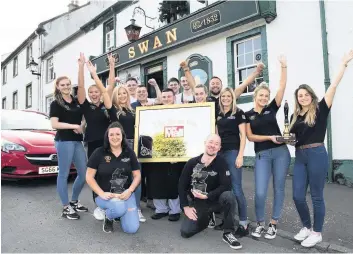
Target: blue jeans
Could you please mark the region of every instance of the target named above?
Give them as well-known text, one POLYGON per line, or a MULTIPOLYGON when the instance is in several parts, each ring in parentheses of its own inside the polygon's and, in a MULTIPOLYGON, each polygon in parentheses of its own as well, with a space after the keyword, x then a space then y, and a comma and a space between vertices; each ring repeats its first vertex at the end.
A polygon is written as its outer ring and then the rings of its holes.
POLYGON ((128 200, 121 200, 114 198, 109 200, 105 200, 99 197, 96 198, 96 203, 98 206, 106 211, 106 215, 109 220, 112 220, 116 218, 120 218, 121 225, 122 229, 125 233, 132 234, 136 233, 139 228, 139 218, 137 210, 135 198, 135 194, 133 193, 128 200))
POLYGON ((83 146, 82 142, 78 141, 55 141, 55 147, 57 151, 59 171, 57 179, 57 191, 60 197, 61 201, 64 206, 69 205, 68 192, 68 186, 67 182, 71 166, 72 162, 75 167, 77 172, 77 176, 73 185, 72 201, 78 200, 79 195, 85 183, 86 179, 87 160, 86 153, 83 146))
POLYGON ((243 192, 242 185, 242 168, 236 168, 235 163, 239 151, 237 150, 225 150, 227 151, 222 151, 220 154, 224 157, 227 163, 230 172, 231 178, 232 190, 237 200, 238 206, 239 220, 242 221, 247 221, 247 205, 245 196, 243 192))
POLYGON ((304 227, 311 228, 311 221, 309 209, 306 200, 307 187, 310 186, 310 192, 313 205, 314 221, 313 230, 316 232, 322 232, 325 214, 325 204, 323 194, 325 184, 329 165, 327 152, 324 146, 320 146, 315 148, 299 149, 296 150, 296 156, 293 174, 293 199, 302 223, 304 227))
POLYGON ((273 176, 274 200, 272 210, 272 219, 278 222, 281 212, 285 196, 285 182, 289 167, 290 163, 290 155, 287 145, 282 146, 278 147, 261 151, 256 154, 255 167, 254 173, 255 177, 255 207, 257 222, 265 222, 265 205, 270 177, 273 176))
MULTIPOLYGON (((134 192, 136 197, 136 204, 138 208, 139 210, 140 208, 140 203, 142 190, 141 187, 141 182, 137 187, 134 192)), ((132 139, 127 139, 128 146, 133 150, 134 148, 134 140, 132 139)), ((142 170, 141 165, 139 162, 140 168, 141 174, 142 172, 142 170)))

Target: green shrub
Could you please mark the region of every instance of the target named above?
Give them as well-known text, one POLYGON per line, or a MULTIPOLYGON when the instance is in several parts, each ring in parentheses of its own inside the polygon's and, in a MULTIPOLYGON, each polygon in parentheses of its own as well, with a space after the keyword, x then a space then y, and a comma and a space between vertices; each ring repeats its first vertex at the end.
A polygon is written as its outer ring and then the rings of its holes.
POLYGON ((166 138, 164 137, 164 133, 158 133, 160 134, 156 134, 153 138, 153 157, 182 157, 186 155, 186 150, 184 141, 180 138, 166 138))

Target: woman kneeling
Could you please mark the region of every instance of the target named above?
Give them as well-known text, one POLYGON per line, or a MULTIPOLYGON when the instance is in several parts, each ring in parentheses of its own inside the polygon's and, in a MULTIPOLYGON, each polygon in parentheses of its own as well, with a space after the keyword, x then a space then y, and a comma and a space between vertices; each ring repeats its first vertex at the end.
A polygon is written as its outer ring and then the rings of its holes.
POLYGON ((104 137, 104 146, 96 149, 90 157, 87 165, 88 167, 86 177, 86 181, 95 194, 95 201, 98 206, 106 211, 103 226, 103 231, 110 234, 113 230, 113 220, 120 218, 122 228, 125 233, 136 233, 139 227, 139 222, 138 211, 136 205, 134 192, 141 180, 141 175, 138 162, 135 153, 128 147, 125 134, 121 125, 117 122, 113 122, 108 128, 104 137))

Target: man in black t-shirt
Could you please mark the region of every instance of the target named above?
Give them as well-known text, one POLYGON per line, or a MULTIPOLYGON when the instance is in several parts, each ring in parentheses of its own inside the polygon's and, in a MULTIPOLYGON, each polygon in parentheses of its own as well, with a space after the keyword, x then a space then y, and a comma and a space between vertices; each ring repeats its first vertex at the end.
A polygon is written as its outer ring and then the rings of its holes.
POLYGON ((221 138, 216 134, 211 134, 207 139, 205 143, 205 152, 200 156, 190 159, 185 166, 179 180, 179 194, 181 207, 186 215, 182 223, 181 230, 181 237, 188 238, 200 232, 208 227, 209 221, 213 206, 220 204, 224 213, 223 239, 232 249, 239 249, 243 247, 234 236, 232 232, 234 231, 234 215, 236 203, 235 197, 231 191, 231 186, 230 173, 225 160, 221 156, 217 155, 221 146, 221 138), (192 197, 192 201, 189 205, 188 194, 192 197))

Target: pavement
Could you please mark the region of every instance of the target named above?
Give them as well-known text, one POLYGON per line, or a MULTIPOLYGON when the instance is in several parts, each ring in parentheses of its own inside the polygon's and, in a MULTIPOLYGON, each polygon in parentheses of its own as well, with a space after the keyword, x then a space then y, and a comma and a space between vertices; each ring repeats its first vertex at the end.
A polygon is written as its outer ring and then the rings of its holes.
MULTIPOLYGON (((170 222, 166 219, 155 221, 149 218, 153 211, 145 207, 145 202, 141 203, 147 222, 142 224, 137 234, 133 235, 127 235, 122 232, 118 223, 114 223, 115 231, 111 234, 107 234, 102 231, 102 222, 95 220, 92 214, 94 206, 89 188, 85 186, 80 198, 82 203, 90 208, 89 213, 80 213, 81 219, 74 222, 60 217, 61 209, 59 199, 56 193, 56 179, 45 179, 16 182, 2 182, 1 209, 1 225, 2 241, 1 246, 2 252, 109 252, 169 252, 207 252, 250 252, 255 253, 312 252, 353 252, 349 248, 353 249, 353 214, 352 189, 344 186, 333 184, 327 184, 325 191, 327 213, 323 235, 325 243, 316 248, 307 249, 302 247, 291 238, 301 227, 298 217, 291 198, 291 181, 289 177, 286 187, 286 200, 279 226, 279 235, 273 240, 260 239, 256 241, 250 237, 246 237, 239 239, 244 247, 240 250, 233 250, 221 240, 221 232, 209 229, 189 239, 182 239, 179 232, 181 222, 170 222)), ((243 174, 244 191, 247 195, 249 219, 254 221, 253 182, 253 172, 245 170, 243 174)), ((272 202, 272 193, 270 187, 267 212, 271 211, 272 202)), ((72 185, 72 181, 70 181, 70 192, 72 185)))

